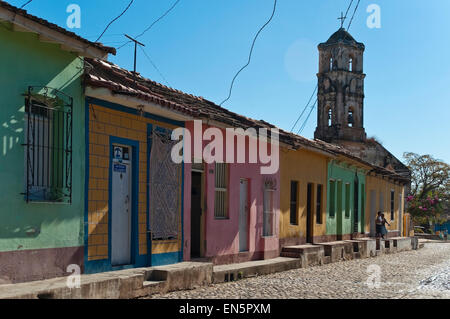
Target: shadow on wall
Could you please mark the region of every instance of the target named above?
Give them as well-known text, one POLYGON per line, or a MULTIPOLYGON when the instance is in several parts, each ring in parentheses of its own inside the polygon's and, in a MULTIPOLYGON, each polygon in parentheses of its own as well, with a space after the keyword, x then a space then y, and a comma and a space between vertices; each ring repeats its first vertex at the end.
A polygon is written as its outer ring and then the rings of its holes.
MULTIPOLYGON (((41 232, 44 224, 58 230, 58 232, 67 235, 67 238, 51 238, 51 234, 45 234, 45 240, 56 241, 73 241, 73 237, 80 237, 78 228, 76 233, 64 233, 63 229, 69 222, 73 224, 74 220, 79 219, 81 229, 82 217, 82 210, 78 215, 74 214, 75 208, 67 204, 31 203, 27 204, 23 194, 27 188, 25 184, 26 178, 26 147, 22 144, 26 143, 25 132, 25 95, 29 85, 45 85, 65 92, 74 98, 74 102, 81 100, 81 88, 79 79, 84 69, 77 67, 77 72, 72 75, 67 75, 67 69, 74 66, 72 64, 57 74, 47 76, 52 80, 38 83, 32 81, 23 85, 15 83, 9 92, 5 92, 2 98, 2 107, 0 111, 0 233, 0 239, 32 239, 42 236, 41 232)), ((6 242, 0 243, 0 251, 5 250, 27 248, 25 243, 19 242, 6 242)), ((74 126, 72 134, 79 134, 75 129, 75 121, 80 121, 78 105, 74 103, 73 116, 74 126)), ((72 180, 76 179, 79 173, 74 170, 72 180)), ((73 144, 74 153, 81 146, 73 144)))

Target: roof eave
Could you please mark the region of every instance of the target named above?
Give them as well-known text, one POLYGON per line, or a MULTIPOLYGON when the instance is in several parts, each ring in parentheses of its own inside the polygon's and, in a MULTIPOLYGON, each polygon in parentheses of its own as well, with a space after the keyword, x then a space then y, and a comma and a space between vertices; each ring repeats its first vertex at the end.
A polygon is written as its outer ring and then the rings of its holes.
POLYGON ((0 20, 8 22, 13 25, 13 31, 20 32, 26 32, 38 34, 40 41, 50 43, 60 44, 62 50, 65 50, 70 52, 74 52, 82 56, 101 59, 107 59, 109 53, 115 54, 115 50, 113 48, 105 47, 102 49, 93 45, 84 42, 39 23, 28 18, 22 15, 4 8, 0 8, 0 20))

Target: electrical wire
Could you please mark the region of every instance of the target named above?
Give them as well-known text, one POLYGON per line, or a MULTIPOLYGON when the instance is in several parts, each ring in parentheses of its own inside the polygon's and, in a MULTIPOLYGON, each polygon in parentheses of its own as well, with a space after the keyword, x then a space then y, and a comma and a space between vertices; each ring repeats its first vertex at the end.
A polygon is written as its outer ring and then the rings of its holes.
POLYGON ((354 11, 351 19, 347 28, 347 32, 350 28, 352 23, 358 8, 361 0, 358 0, 357 4, 354 11))
MULTIPOLYGON (((318 101, 316 100, 315 104, 314 104, 309 113, 306 119, 303 123, 298 132, 298 134, 301 134, 306 126, 308 121, 311 116, 312 113, 315 108, 318 101)), ((347 28, 347 30, 349 30, 361 1, 362 0, 358 0, 358 1, 352 16, 347 28)), ((295 127, 298 123, 299 121, 306 111, 309 104, 312 98, 310 98, 310 100, 307 105, 304 109, 295 123, 291 131, 293 131, 295 127)), ((346 11, 346 13, 342 22, 342 26, 343 25, 348 16, 348 14, 353 4, 354 0, 351 0, 349 5, 346 11)), ((312 97, 315 93, 318 88, 317 86, 314 91, 312 97)))
POLYGON ((296 126, 306 111, 312 100, 314 96, 317 91, 318 87, 318 85, 317 84, 311 96, 303 110, 300 115, 297 119, 291 130, 291 132, 293 132, 296 126))
POLYGON ((344 24, 346 19, 347 19, 349 11, 354 1, 355 0, 351 0, 351 1, 347 9, 346 13, 342 22, 342 27, 344 24))
POLYGON ((22 9, 33 1, 34 0, 30 0, 28 1, 21 6, 20 9, 22 9))
POLYGON ((111 25, 126 13, 131 6, 133 4, 134 0, 131 0, 127 7, 125 9, 120 15, 115 18, 110 22, 102 33, 95 42, 98 42, 100 40, 111 25))
MULTIPOLYGON (((173 10, 178 4, 181 0, 177 0, 168 10, 157 19, 146 29, 140 34, 134 38, 136 39, 142 36, 151 29, 152 29, 154 25, 155 25, 159 22, 173 10)), ((132 42, 133 41, 128 41, 126 42, 117 48, 117 50, 121 49, 122 48, 132 42)))
POLYGON ((313 112, 316 107, 318 100, 317 98, 316 100, 312 107, 311 108, 311 109, 307 117, 303 123, 297 134, 297 135, 301 135, 307 124, 313 112))
POLYGON ((143 47, 139 46, 139 47, 142 51, 155 70, 156 70, 161 77, 166 83, 169 86, 171 86, 167 79, 165 77, 156 65, 152 60, 143 47))
POLYGON ((134 38, 138 38, 142 36, 147 32, 155 25, 160 21, 174 9, 178 4, 181 0, 177 0, 163 15, 156 20, 146 29, 140 34, 134 38))
POLYGON ((221 106, 231 98, 232 92, 234 85, 235 82, 240 73, 246 68, 250 65, 253 52, 256 41, 261 32, 265 29, 267 25, 269 25, 273 18, 275 14, 277 6, 277 0, 274 0, 274 4, 273 11, 269 19, 259 30, 255 36, 250 50, 248 61, 236 74, 233 79, 231 83, 229 92, 228 97, 219 105, 221 106))

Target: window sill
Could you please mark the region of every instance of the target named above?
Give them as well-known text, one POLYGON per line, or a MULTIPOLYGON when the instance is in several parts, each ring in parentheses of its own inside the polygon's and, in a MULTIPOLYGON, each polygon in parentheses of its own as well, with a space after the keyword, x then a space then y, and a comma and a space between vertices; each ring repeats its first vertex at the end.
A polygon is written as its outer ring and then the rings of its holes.
POLYGON ((51 201, 47 201, 41 200, 42 201, 36 200, 32 201, 31 199, 27 204, 38 204, 43 205, 41 204, 54 205, 70 205, 72 204, 68 202, 64 202, 54 201, 56 202, 51 201))

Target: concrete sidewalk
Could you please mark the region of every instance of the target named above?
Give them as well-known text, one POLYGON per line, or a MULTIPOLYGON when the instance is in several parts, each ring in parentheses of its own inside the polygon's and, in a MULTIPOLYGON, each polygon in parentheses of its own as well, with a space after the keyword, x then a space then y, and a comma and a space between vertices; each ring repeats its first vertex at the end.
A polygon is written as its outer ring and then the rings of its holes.
POLYGON ((0 299, 133 299, 150 295, 157 293, 165 293, 173 291, 189 289, 210 284, 212 280, 213 267, 212 263, 204 263, 186 262, 173 265, 158 267, 134 269, 88 275, 81 275, 81 279, 80 288, 69 288, 67 284, 68 277, 52 279, 48 280, 0 286, 0 299))
POLYGON ((182 290, 187 290, 210 285, 214 283, 230 282, 246 278, 336 262, 353 259, 361 259, 375 257, 388 252, 391 253, 422 248, 425 243, 413 238, 395 238, 377 243, 374 239, 365 239, 289 247, 285 247, 284 252, 285 256, 267 260, 261 260, 235 264, 214 266, 209 262, 186 262, 165 266, 134 269, 80 276, 80 288, 71 288, 67 285, 68 277, 33 282, 8 285, 0 285, 0 299, 132 299, 182 290), (325 245, 328 251, 323 250, 325 245))

